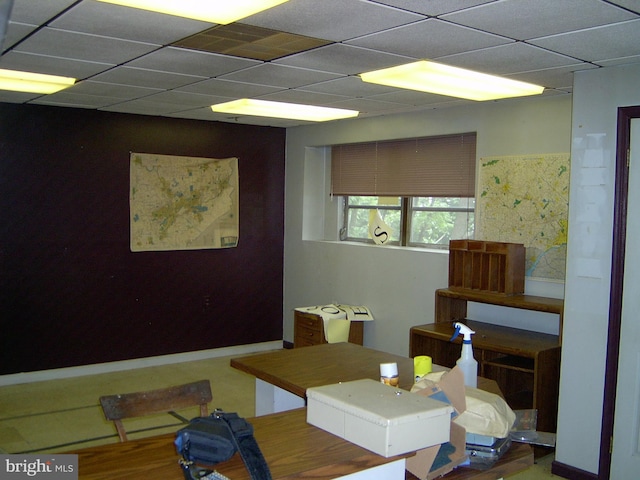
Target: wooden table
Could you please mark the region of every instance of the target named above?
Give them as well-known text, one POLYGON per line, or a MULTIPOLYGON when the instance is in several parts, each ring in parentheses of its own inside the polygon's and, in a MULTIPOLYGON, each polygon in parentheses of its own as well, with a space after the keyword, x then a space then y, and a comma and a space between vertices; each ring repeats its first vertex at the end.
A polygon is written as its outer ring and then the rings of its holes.
MULTIPOLYGON (((259 394, 271 394, 269 387, 275 392, 273 398, 266 399, 276 410, 281 407, 286 408, 297 400, 297 405, 304 405, 305 393, 307 388, 367 378, 380 380, 379 363, 395 362, 398 364, 400 387, 409 390, 414 383, 413 372, 413 359, 375 350, 349 343, 337 343, 312 346, 297 349, 281 350, 231 359, 231 366, 256 376, 256 416, 259 409, 268 409, 270 405, 259 405, 259 394), (289 396, 279 405, 278 392, 289 396)), ((463 467, 459 467, 445 476, 446 480, 494 480, 524 470, 533 464, 533 453, 531 447, 525 444, 514 443, 497 464, 489 470, 481 471, 463 467)), ((501 393, 495 381, 478 377, 478 388, 497 394, 501 393)), ((406 479, 416 479, 411 473, 407 472, 406 479)), ((435 372, 444 368, 435 364, 435 372)))
MULTIPOLYGON (((401 460, 402 476, 404 468, 404 456, 385 458, 306 423, 306 408, 249 419, 254 428, 254 435, 269 466, 274 480, 309 478, 317 479, 330 479, 355 474, 367 469, 376 469, 384 474, 380 478, 387 478, 383 469, 401 460)), ((79 465, 78 470, 80 480, 127 480, 146 479, 183 480, 183 475, 178 463, 179 456, 173 444, 175 434, 167 434, 137 440, 88 448, 71 453, 78 454, 79 465)), ((214 469, 234 480, 250 480, 249 475, 240 456, 236 454, 231 460, 217 465, 214 469)))
MULTIPOLYGON (((413 359, 372 349, 351 343, 336 343, 310 346, 296 349, 287 349, 235 358, 230 361, 231 366, 256 377, 256 416, 305 406, 306 388, 321 386, 367 378, 376 380, 380 379, 380 363, 394 362, 398 365, 400 388, 410 390, 414 382, 413 359)), ((499 394, 498 385, 492 380, 478 378, 478 385, 481 389, 499 394)), ((443 366, 433 365, 434 371, 446 370, 443 366)))

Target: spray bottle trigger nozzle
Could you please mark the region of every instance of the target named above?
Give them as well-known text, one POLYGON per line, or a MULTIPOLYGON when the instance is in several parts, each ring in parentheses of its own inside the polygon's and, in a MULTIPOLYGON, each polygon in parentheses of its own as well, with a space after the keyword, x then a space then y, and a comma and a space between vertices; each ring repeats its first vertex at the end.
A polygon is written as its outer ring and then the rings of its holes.
POLYGON ((450 340, 449 341, 451 342, 457 338, 459 336, 460 332, 460 324, 459 326, 456 322, 455 329, 455 330, 450 340))

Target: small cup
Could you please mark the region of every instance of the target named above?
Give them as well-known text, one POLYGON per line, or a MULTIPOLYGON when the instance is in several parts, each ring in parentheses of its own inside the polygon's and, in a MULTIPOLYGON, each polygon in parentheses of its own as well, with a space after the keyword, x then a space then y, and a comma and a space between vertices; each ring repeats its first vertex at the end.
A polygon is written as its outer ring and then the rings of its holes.
POLYGON ((384 363, 380 364, 380 379, 381 383, 391 386, 396 387, 399 385, 399 380, 397 363, 393 362, 394 363, 384 363))

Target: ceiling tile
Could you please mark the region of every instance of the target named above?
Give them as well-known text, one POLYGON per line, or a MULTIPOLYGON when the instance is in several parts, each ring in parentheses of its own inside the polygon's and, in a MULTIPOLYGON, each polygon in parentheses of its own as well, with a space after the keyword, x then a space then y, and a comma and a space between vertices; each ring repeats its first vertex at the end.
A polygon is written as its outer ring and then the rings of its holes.
POLYGON ((205 77, 212 77, 261 64, 260 61, 197 51, 173 47, 164 47, 128 63, 127 66, 167 72, 181 73, 188 72, 193 75, 197 75, 205 77))
POLYGON ((563 34, 532 40, 531 43, 550 50, 559 51, 586 61, 596 62, 609 59, 636 55, 640 53, 640 19, 563 34))
POLYGON ((220 76, 219 79, 249 83, 253 83, 277 87, 290 88, 294 88, 341 77, 341 75, 313 70, 306 69, 268 63, 220 76))
POLYGON ((457 53, 500 45, 512 42, 512 40, 446 22, 434 18, 422 21, 372 34, 349 41, 345 43, 381 51, 423 59, 428 59, 457 53))
POLYGON ((342 41, 371 33, 380 30, 390 28, 420 20, 424 16, 388 7, 380 4, 358 0, 296 0, 285 3, 242 20, 243 23, 334 41, 342 41))
POLYGON ((266 61, 315 48, 331 43, 327 40, 323 40, 301 35, 279 31, 253 25, 248 25, 240 23, 234 23, 229 25, 219 25, 198 33, 189 37, 173 43, 174 46, 215 53, 266 61))
POLYGON ((172 89, 200 81, 203 77, 156 71, 129 67, 120 67, 122 68, 113 69, 92 77, 91 79, 99 82, 146 87, 151 88, 168 89, 172 89))
POLYGON ((159 89, 150 88, 127 85, 114 84, 99 82, 91 80, 88 80, 77 83, 67 91, 74 93, 99 96, 116 98, 125 100, 128 99, 134 99, 154 94, 163 91, 159 89))
POLYGON ((168 16, 154 12, 95 1, 85 1, 74 7, 51 23, 51 27, 64 30, 162 45, 168 44, 185 37, 201 31, 210 27, 210 23, 179 17, 172 17, 168 22, 168 16))
POLYGON ((516 80, 532 83, 537 85, 541 85, 547 88, 571 88, 573 84, 573 75, 575 71, 598 68, 598 67, 588 62, 564 67, 553 68, 528 72, 524 72, 512 75, 505 75, 505 77, 509 77, 516 80))
POLYGON ((210 95, 206 95, 173 90, 169 91, 165 91, 145 97, 145 101, 157 102, 159 103, 179 105, 184 109, 189 108, 206 107, 210 107, 212 104, 229 101, 229 97, 210 95))
POLYGON ((358 74, 372 70, 394 66, 415 60, 414 58, 384 53, 345 44, 334 44, 305 52, 274 61, 274 63, 343 74, 358 74))
POLYGON ((622 9, 598 0, 501 0, 503 1, 486 4, 470 9, 442 16, 445 20, 516 39, 523 40, 611 23, 627 20, 636 16, 622 9))
POLYGON ((99 73, 112 67, 114 65, 108 64, 62 58, 12 51, 0 57, 0 68, 4 68, 39 73, 72 77, 78 79, 83 79, 99 73))
POLYGON ((53 94, 43 96, 33 103, 48 105, 66 106, 78 108, 98 108, 122 102, 122 99, 111 97, 98 96, 94 95, 78 94, 66 90, 53 94))
POLYGON ((228 81, 216 79, 210 79, 179 88, 178 91, 220 96, 234 98, 254 97, 282 90, 282 88, 269 86, 228 81))
POLYGON ((379 3, 431 16, 435 16, 467 8, 486 3, 489 3, 496 0, 458 0, 454 1, 448 0, 431 0, 427 1, 421 0, 377 0, 379 3))
POLYGON ((3 51, 9 49, 13 46, 19 41, 26 36, 32 32, 37 28, 37 25, 31 25, 13 22, 9 22, 8 26, 6 31, 4 40, 0 44, 0 51, 3 51))
POLYGON ((576 64, 576 59, 562 55, 520 42, 510 44, 438 58, 437 61, 459 67, 496 75, 546 69, 576 64))
POLYGON ((158 48, 158 45, 131 41, 53 29, 45 28, 25 40, 16 47, 16 51, 64 58, 114 64, 119 64, 150 52, 158 48))
POLYGON ((334 95, 323 93, 310 92, 302 89, 288 89, 258 97, 262 100, 276 101, 309 105, 324 106, 328 106, 333 103, 342 100, 346 99, 349 97, 338 95, 334 95))
POLYGON ((62 11, 78 1, 76 0, 48 0, 44 1, 32 0, 15 0, 11 12, 11 21, 37 25, 43 24, 56 16, 62 11))
POLYGON ((143 99, 138 99, 110 105, 99 110, 116 112, 149 115, 164 115, 170 113, 179 112, 187 108, 172 104, 160 103, 143 99))
POLYGON ((393 87, 374 84, 362 81, 359 76, 348 76, 324 82, 317 83, 313 85, 306 86, 303 90, 314 92, 326 93, 340 95, 345 95, 355 97, 363 97, 394 91, 393 87))

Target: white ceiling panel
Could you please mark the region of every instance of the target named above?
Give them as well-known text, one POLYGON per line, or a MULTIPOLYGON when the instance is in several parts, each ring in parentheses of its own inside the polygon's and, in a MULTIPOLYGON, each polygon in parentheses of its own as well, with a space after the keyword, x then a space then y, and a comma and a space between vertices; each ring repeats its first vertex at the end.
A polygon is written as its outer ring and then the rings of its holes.
POLYGON ((14 51, 12 51, 0 57, 0 68, 28 71, 36 73, 64 76, 80 79, 87 78, 112 67, 114 65, 101 63, 33 54, 14 51))
POLYGON ((421 20, 424 16, 410 12, 392 8, 373 2, 358 0, 294 0, 244 19, 242 23, 333 41, 343 41, 349 39, 421 20))
POLYGON ((431 16, 435 16, 469 8, 475 6, 495 1, 497 0, 458 0, 454 1, 448 0, 431 0, 427 1, 421 0, 376 0, 380 3, 431 16))
POLYGON ((129 67, 121 67, 123 68, 112 69, 93 77, 92 79, 100 82, 144 87, 170 90, 203 80, 205 78, 198 76, 156 71, 129 67))
POLYGON ((67 91, 74 93, 99 96, 117 98, 123 100, 140 98, 164 91, 163 89, 141 87, 131 85, 109 84, 111 83, 98 82, 94 80, 90 80, 77 83, 67 91))
POLYGON ((513 40, 495 35, 464 27, 433 18, 373 34, 345 42, 345 43, 367 48, 411 57, 427 59, 495 46, 513 42, 513 40), (408 42, 408 37, 414 41, 408 42))
POLYGON ((597 63, 602 60, 618 57, 632 56, 639 53, 638 48, 640 44, 640 19, 578 31, 532 40, 532 44, 555 51, 562 51, 577 58, 597 63))
POLYGON ((165 47, 150 53, 144 56, 128 62, 127 66, 167 72, 182 73, 187 72, 193 75, 203 76, 208 78, 262 64, 261 61, 218 54, 197 51, 173 47, 165 47))
POLYGON ((446 64, 493 74, 505 74, 547 69, 571 65, 578 63, 575 58, 559 54, 520 42, 448 56, 436 59, 446 64))
POLYGON ((14 49, 19 52, 32 53, 59 58, 65 58, 111 64, 119 64, 148 53, 159 48, 159 45, 125 40, 114 38, 60 30, 49 28, 45 28, 28 37, 14 49))
POLYGON ((255 97, 282 90, 283 88, 264 85, 228 81, 219 79, 211 79, 188 85, 177 90, 179 91, 197 93, 201 94, 221 96, 233 98, 255 97))
POLYGON ((289 88, 293 88, 320 82, 332 79, 339 78, 341 75, 302 68, 267 63, 258 66, 219 76, 220 79, 248 83, 255 83, 277 87, 289 88))
POLYGON ((44 1, 40 0, 14 0, 10 20, 13 21, 36 25, 41 25, 63 12, 78 0, 48 0, 44 1))
POLYGON ((598 0, 503 0, 499 2, 485 4, 474 8, 442 16, 445 20, 469 26, 473 28, 520 40, 524 40, 628 20, 638 16, 625 10, 598 0))
POLYGON ((358 74, 372 70, 394 66, 416 60, 414 58, 396 55, 344 44, 333 44, 328 46, 318 48, 313 50, 292 55, 274 61, 274 63, 312 69, 321 65, 324 71, 348 75, 358 74))
POLYGON ((50 26, 54 28, 64 30, 162 45, 174 42, 209 28, 215 24, 178 17, 173 18, 168 23, 166 15, 143 10, 95 1, 81 3, 66 14, 51 22, 50 26))
POLYGON ((544 95, 570 95, 574 72, 603 66, 640 63, 640 0, 293 0, 238 22, 242 24, 225 31, 213 24, 133 9, 90 0, 15 0, 0 58, 0 67, 76 77, 76 85, 51 97, 0 91, 1 102, 53 104, 62 106, 184 118, 286 127, 309 122, 214 114, 207 104, 246 97, 276 99, 314 105, 327 105, 361 110, 361 117, 449 107, 467 103, 451 98, 361 82, 358 74, 428 58, 452 65, 545 85, 544 95), (317 38, 327 43, 319 48, 283 33, 317 38), (257 29, 250 26, 276 30, 258 40, 249 38, 257 29), (185 49, 174 43, 184 40, 185 49))
POLYGON ((386 86, 374 84, 362 81, 359 76, 349 76, 305 86, 304 90, 312 92, 329 93, 329 94, 344 95, 357 98, 389 92, 395 88, 386 86))

